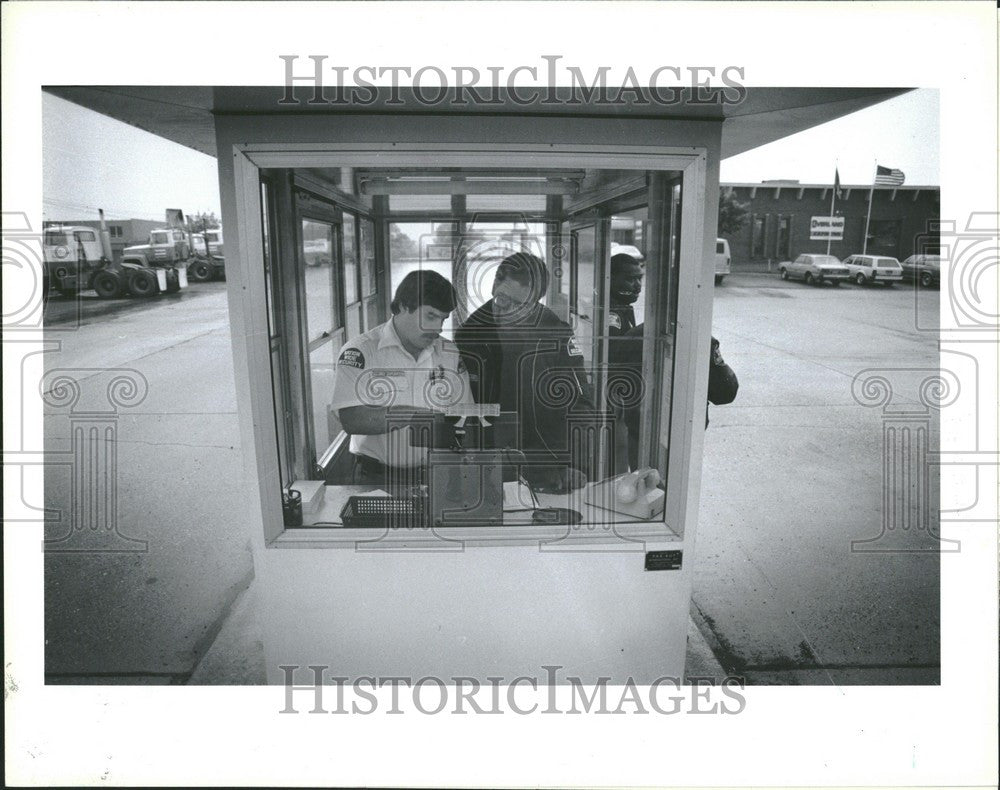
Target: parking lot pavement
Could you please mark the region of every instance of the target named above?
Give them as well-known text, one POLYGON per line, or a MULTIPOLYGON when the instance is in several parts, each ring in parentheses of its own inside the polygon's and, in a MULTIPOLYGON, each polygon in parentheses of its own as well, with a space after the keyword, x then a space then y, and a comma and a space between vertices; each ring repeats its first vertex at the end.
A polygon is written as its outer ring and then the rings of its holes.
POLYGON ((214 293, 225 292, 225 282, 214 281, 203 283, 189 283, 188 287, 175 293, 167 294, 159 294, 153 297, 143 298, 125 296, 112 299, 103 299, 93 290, 83 291, 71 297, 64 296, 53 290, 48 295, 45 301, 43 313, 43 322, 47 326, 64 328, 69 325, 94 323, 117 313, 145 310, 171 303, 176 303, 205 296, 214 293))
MULTIPOLYGON (((916 330, 914 314, 936 315, 938 291, 915 291, 912 286, 866 288, 853 285, 820 288, 780 281, 776 275, 736 274, 715 289, 713 332, 721 342, 723 356, 739 375, 740 389, 734 405, 713 408, 706 438, 692 613, 725 668, 755 683, 808 684, 918 684, 939 682, 939 553, 927 529, 910 530, 887 552, 857 550, 879 548, 883 511, 883 412, 858 403, 852 395, 852 380, 862 370, 886 368, 938 369, 937 335, 916 330)), ((930 415, 930 447, 939 447, 937 419, 930 415)), ((906 372, 888 373, 896 389, 904 391, 906 372)), ((934 487, 929 509, 936 527, 937 491, 934 487)), ((916 405, 916 388, 896 395, 916 405)))
MULTIPOLYGON (((220 628, 234 602, 253 577, 240 484, 242 468, 224 284, 208 284, 183 299, 146 300, 144 310, 117 310, 87 321, 50 327, 46 336, 56 348, 45 356, 46 372, 75 380, 78 395, 74 406, 58 397, 45 409, 46 506, 61 513, 46 529, 45 584, 45 673, 49 683, 185 683, 220 628), (115 507, 119 534, 94 550, 87 527, 115 507), (74 439, 94 429, 110 439, 107 444, 89 443, 97 458, 74 456, 74 439), (128 384, 116 396, 127 404, 114 408, 108 397, 115 377, 128 384), (82 477, 87 497, 78 498, 72 472, 82 477), (112 412, 110 418, 91 419, 86 413, 92 409, 112 412), (130 401, 130 386, 147 390, 130 401), (85 530, 73 532, 75 523, 82 523, 85 530)), ((56 394, 72 394, 72 385, 56 394)))

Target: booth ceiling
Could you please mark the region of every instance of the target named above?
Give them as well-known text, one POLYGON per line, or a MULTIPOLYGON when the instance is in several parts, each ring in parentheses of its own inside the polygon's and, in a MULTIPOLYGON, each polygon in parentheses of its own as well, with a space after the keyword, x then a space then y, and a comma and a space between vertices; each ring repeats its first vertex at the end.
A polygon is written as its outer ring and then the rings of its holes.
MULTIPOLYGON (((745 100, 737 104, 694 104, 686 101, 670 106, 626 102, 616 106, 585 104, 531 105, 531 115, 580 117, 670 119, 722 122, 722 158, 732 156, 862 109, 911 90, 906 88, 748 88, 745 100)), ((216 153, 214 117, 224 115, 257 115, 357 113, 357 108, 332 105, 280 104, 284 87, 102 86, 45 86, 46 92, 214 157, 216 153)), ((481 114, 524 115, 526 108, 510 100, 502 105, 450 107, 447 103, 435 108, 434 113, 473 116, 481 114)), ((403 105, 383 106, 379 101, 365 108, 367 113, 408 114, 427 114, 427 107, 411 98, 407 104, 406 91, 402 91, 403 105)))

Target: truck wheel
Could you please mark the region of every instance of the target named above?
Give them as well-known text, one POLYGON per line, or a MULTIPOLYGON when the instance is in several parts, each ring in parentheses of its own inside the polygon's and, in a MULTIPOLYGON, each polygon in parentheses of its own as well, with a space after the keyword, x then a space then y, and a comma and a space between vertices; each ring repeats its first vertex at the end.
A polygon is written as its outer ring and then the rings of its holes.
POLYGON ((156 294, 158 290, 158 286, 156 278, 153 273, 143 270, 135 270, 129 278, 128 288, 131 294, 137 297, 148 297, 156 294))
POLYGON ((859 272, 854 279, 859 286, 863 286, 867 284, 867 280, 864 275, 864 274, 859 272))
POLYGON ((115 298, 119 296, 121 292, 121 283, 118 277, 114 274, 110 272, 99 272, 94 279, 93 287, 99 297, 106 299, 115 298))
POLYGON ((212 275, 212 267, 208 262, 199 260, 191 264, 188 268, 188 275, 191 280, 197 282, 205 282, 211 279, 212 275))

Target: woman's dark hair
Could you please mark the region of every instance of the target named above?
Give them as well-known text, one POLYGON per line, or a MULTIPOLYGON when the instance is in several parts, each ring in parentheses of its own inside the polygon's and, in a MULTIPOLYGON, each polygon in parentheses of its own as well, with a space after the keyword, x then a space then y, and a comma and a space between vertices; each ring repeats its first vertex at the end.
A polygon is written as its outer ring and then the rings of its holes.
POLYGON ((494 286, 508 278, 530 288, 535 301, 539 300, 546 294, 548 285, 548 272, 544 262, 536 256, 525 252, 519 252, 511 255, 502 260, 497 269, 495 275, 494 286))
POLYGON ((397 288, 395 295, 390 307, 393 315, 399 314, 403 307, 410 312, 416 311, 422 304, 444 313, 451 313, 457 305, 457 294, 452 284, 444 277, 437 272, 426 270, 419 270, 408 273, 397 288))

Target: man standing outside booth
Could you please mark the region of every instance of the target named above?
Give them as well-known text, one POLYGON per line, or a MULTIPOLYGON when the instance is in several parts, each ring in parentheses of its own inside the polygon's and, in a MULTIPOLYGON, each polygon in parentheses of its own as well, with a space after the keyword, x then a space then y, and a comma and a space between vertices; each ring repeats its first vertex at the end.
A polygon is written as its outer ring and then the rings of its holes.
POLYGON ((521 471, 534 490, 563 492, 579 488, 597 473, 596 443, 588 441, 574 443, 570 426, 574 421, 582 427, 599 421, 581 353, 571 327, 540 303, 548 287, 548 272, 541 258, 522 251, 502 260, 495 273, 491 299, 472 314, 456 332, 456 339, 478 403, 498 403, 503 412, 516 412, 519 422, 519 447, 513 448, 526 453, 527 461, 521 471))
MULTIPOLYGON (((641 406, 643 392, 642 359, 644 324, 636 325, 632 305, 638 299, 645 270, 637 257, 627 253, 619 253, 611 257, 611 295, 608 328, 609 354, 608 394, 610 403, 627 428, 629 465, 634 471, 638 466, 641 406), (622 398, 623 393, 631 393, 634 397, 622 398)), ((719 341, 712 336, 710 349, 708 403, 716 406, 734 402, 738 389, 738 381, 734 372, 722 358, 719 341)), ((708 407, 706 403, 706 429, 709 422, 708 407)))
POLYGON ((638 250, 632 247, 636 254, 622 252, 612 255, 610 262, 610 296, 608 333, 610 337, 625 335, 637 325, 633 306, 641 293, 644 270, 638 250))
POLYGON ((427 483, 428 447, 412 443, 414 427, 431 428, 436 438, 453 429, 442 417, 447 407, 474 402, 470 383, 456 345, 440 337, 442 325, 457 304, 456 290, 448 280, 434 271, 415 271, 407 275, 398 287, 391 305, 392 319, 346 342, 337 360, 332 408, 337 410, 343 428, 351 437, 349 446, 355 462, 355 483, 387 486, 389 480, 415 485, 427 483))

